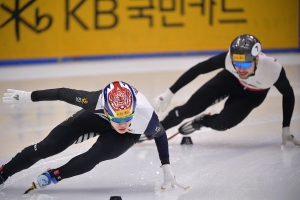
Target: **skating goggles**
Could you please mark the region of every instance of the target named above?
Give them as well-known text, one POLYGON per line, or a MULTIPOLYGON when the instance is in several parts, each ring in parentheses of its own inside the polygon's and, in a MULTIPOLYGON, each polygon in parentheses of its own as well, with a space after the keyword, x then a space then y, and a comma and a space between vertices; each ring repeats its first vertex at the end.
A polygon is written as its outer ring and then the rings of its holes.
POLYGON ((134 118, 132 117, 136 114, 134 113, 133 113, 127 116, 128 117, 121 118, 115 117, 111 115, 110 116, 107 112, 107 114, 110 120, 116 123, 121 124, 123 122, 127 123, 128 122, 134 118))
POLYGON ((249 68, 253 65, 252 62, 233 62, 233 63, 237 68, 241 68, 245 69, 249 68))

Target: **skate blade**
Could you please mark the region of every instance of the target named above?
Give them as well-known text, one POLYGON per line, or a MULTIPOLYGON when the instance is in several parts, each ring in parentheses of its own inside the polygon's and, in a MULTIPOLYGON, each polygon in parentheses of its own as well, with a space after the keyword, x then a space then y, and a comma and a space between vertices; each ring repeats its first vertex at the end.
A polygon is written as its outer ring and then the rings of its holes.
POLYGON ((29 193, 29 192, 34 190, 38 188, 36 187, 34 182, 32 182, 32 186, 27 190, 25 191, 23 195, 25 195, 29 193))

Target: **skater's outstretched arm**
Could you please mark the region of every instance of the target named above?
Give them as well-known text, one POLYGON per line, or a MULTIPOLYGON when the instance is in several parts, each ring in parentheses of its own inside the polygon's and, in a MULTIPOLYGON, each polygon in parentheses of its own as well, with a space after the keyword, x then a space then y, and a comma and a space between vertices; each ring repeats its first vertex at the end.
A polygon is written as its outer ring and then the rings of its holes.
POLYGON ((287 142, 291 142, 296 145, 300 145, 300 141, 295 139, 293 134, 290 131, 290 123, 292 116, 295 102, 295 98, 293 90, 286 76, 286 74, 284 68, 282 68, 280 75, 278 79, 274 85, 283 96, 282 102, 283 110, 283 119, 282 128, 283 126, 282 133, 282 146, 285 146, 287 142))
POLYGON ((11 108, 19 107, 28 102, 48 101, 52 101, 57 100, 64 101, 70 104, 78 106, 83 108, 89 111, 94 112, 98 111, 97 106, 99 103, 99 98, 102 93, 102 90, 90 92, 86 91, 66 88, 58 88, 56 89, 41 90, 30 92, 23 91, 19 90, 9 89, 8 88, 7 93, 4 93, 3 102, 9 104, 11 104, 11 108))
POLYGON ((178 78, 173 85, 169 88, 163 93, 158 96, 154 99, 153 107, 157 112, 162 111, 162 112, 166 109, 170 102, 174 94, 180 89, 192 81, 197 77, 202 74, 205 74, 221 68, 225 68, 225 60, 228 53, 229 52, 224 52, 220 54, 212 57, 207 60, 204 61, 197 64, 189 69, 178 78))

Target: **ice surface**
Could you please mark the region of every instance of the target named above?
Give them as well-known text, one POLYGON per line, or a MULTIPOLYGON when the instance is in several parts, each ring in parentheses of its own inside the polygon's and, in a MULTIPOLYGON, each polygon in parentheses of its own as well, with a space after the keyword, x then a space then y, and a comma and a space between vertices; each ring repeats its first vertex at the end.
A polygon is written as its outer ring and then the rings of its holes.
MULTIPOLYGON (((55 185, 51 185, 43 190, 31 193, 26 196, 21 196, 30 186, 32 180, 49 168, 59 167, 75 156, 87 150, 93 144, 94 139, 85 142, 71 147, 62 153, 40 161, 30 168, 16 174, 8 179, 0 193, 0 199, 10 200, 17 199, 28 199, 49 200, 54 199, 91 200, 89 199, 108 200, 112 196, 121 196, 123 200, 170 200, 229 199, 249 199, 300 200, 300 148, 289 143, 281 149, 282 97, 275 88, 272 88, 264 103, 253 111, 243 122, 236 127, 224 132, 219 132, 207 129, 191 134, 194 145, 180 145, 182 136, 178 135, 169 141, 170 147, 171 168, 180 182, 192 187, 186 191, 176 187, 163 191, 159 188, 163 182, 163 175, 154 141, 148 141, 134 146, 119 158, 101 163, 88 173, 64 180, 55 185)), ((75 70, 67 70, 68 76, 62 77, 53 75, 59 73, 52 69, 65 66, 55 65, 42 66, 43 70, 34 74, 34 70, 37 66, 27 68, 22 66, 16 77, 9 80, 10 68, 0 68, 0 94, 4 93, 7 88, 27 90, 28 91, 60 87, 68 87, 86 90, 95 90, 113 80, 124 79, 135 86, 150 99, 161 93, 177 79, 191 63, 196 58, 176 58, 177 62, 172 62, 173 70, 169 65, 164 71, 156 68, 161 63, 166 66, 171 59, 127 60, 121 62, 127 66, 139 66, 138 70, 134 67, 125 72, 121 71, 117 73, 101 72, 92 75, 87 72, 80 77, 75 70), (147 69, 143 69, 142 62, 147 62, 147 69), (39 79, 39 73, 44 74, 43 79, 39 79), (153 70, 149 69, 150 65, 157 66, 153 70), (5 70, 6 78, 2 78, 5 70)), ((28 145, 37 143, 45 137, 49 131, 62 121, 79 109, 61 102, 41 102, 39 103, 29 103, 18 109, 9 109, 8 105, 0 103, 0 164, 5 164, 18 152, 28 145)), ((300 68, 299 54, 293 57, 293 54, 278 55, 283 58, 288 57, 284 62, 279 59, 285 68, 296 97, 294 112, 291 124, 291 130, 295 137, 300 140, 300 68)), ((209 76, 202 76, 176 94, 168 110, 175 106, 183 103, 209 76)), ((99 67, 106 65, 117 68, 116 62, 98 62, 99 67)), ((222 102, 207 110, 213 112, 218 112, 222 107, 222 102)), ((167 130, 168 137, 177 132, 178 126, 167 130)), ((93 61, 90 67, 87 63, 83 63, 87 69, 91 70, 98 67, 93 61)), ((162 119, 168 111, 158 114, 162 119)), ((73 67, 84 67, 77 63, 73 67)))

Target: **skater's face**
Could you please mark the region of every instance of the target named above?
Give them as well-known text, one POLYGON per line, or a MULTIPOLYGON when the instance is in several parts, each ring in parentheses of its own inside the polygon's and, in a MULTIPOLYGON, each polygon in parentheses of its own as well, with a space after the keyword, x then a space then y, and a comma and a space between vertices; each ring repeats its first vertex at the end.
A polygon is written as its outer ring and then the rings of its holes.
POLYGON ((237 63, 233 63, 236 70, 238 74, 241 79, 247 79, 250 75, 254 73, 255 68, 255 64, 256 64, 258 60, 258 56, 255 61, 250 62, 246 63, 242 63, 246 65, 240 65, 237 63))
POLYGON ((131 121, 127 122, 122 122, 119 124, 120 123, 116 123, 112 121, 111 120, 111 124, 116 131, 121 134, 123 134, 127 132, 131 123, 131 121))
POLYGON ((124 118, 116 118, 112 116, 109 115, 106 111, 105 109, 104 112, 110 119, 111 124, 113 127, 118 133, 123 134, 127 132, 128 130, 134 115, 134 113, 133 113, 130 115, 124 118))

